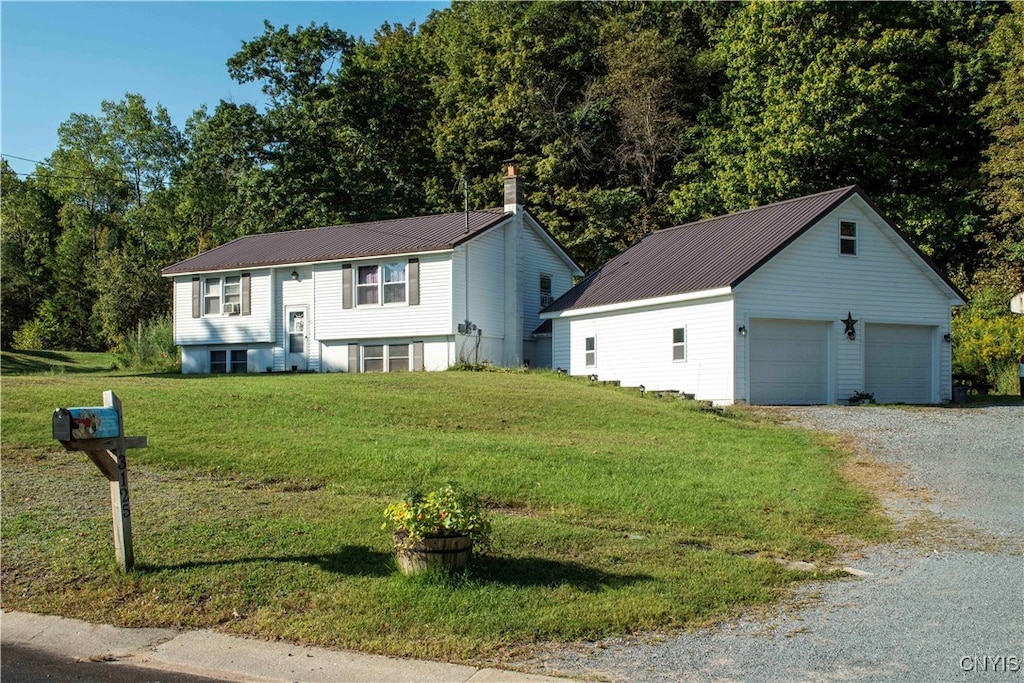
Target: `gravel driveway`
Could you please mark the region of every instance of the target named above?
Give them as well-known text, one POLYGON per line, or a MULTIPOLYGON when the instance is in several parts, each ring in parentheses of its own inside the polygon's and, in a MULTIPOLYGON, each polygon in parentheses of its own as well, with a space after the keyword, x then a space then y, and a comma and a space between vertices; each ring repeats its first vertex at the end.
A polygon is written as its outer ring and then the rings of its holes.
POLYGON ((533 662, 535 670, 597 679, 643 681, 1024 681, 1024 414, 1024 406, 969 408, 830 407, 785 408, 790 423, 855 436, 875 461, 893 467, 903 487, 881 496, 900 531, 915 540, 871 547, 845 562, 866 574, 860 578, 807 585, 773 615, 743 617, 729 624, 654 641, 617 639, 553 652, 533 662))

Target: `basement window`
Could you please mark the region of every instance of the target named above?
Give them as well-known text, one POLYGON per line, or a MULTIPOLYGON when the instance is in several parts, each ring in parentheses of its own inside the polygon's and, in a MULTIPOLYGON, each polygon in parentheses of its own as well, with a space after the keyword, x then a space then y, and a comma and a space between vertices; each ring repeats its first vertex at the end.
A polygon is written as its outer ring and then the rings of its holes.
POLYGON ((840 221, 840 255, 857 255, 857 227, 855 222, 847 221, 840 221))
POLYGON ((247 365, 247 350, 243 349, 239 349, 227 350, 210 350, 210 374, 239 373, 246 373, 248 368, 247 365))

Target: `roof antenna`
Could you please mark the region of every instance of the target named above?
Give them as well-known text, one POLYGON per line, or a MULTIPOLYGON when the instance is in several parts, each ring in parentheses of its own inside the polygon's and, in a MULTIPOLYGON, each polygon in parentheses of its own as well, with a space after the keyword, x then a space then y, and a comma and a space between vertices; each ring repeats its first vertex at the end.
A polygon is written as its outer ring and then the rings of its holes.
POLYGON ((470 232, 469 208, 468 187, 468 179, 465 173, 463 173, 456 182, 453 192, 457 190, 460 184, 461 184, 464 194, 465 229, 465 233, 470 232))

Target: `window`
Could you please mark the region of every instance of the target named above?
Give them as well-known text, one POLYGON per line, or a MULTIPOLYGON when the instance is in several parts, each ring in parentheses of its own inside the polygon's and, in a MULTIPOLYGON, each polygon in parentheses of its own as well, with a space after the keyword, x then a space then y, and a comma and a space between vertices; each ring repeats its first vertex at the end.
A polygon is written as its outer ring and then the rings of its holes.
POLYGON ((224 314, 241 314, 241 302, 242 298, 241 291, 241 276, 229 276, 224 278, 223 283, 223 292, 224 314))
POLYGON ((389 372, 404 372, 409 371, 410 367, 409 360, 409 344, 393 344, 388 347, 388 362, 387 366, 389 372))
POLYGON ((674 362, 681 362, 686 360, 686 327, 682 328, 674 328, 672 334, 672 356, 674 362))
POLYGON ((407 264, 403 262, 392 262, 382 264, 362 265, 357 268, 357 306, 405 303, 407 299, 407 264))
POLYGON ((367 345, 363 347, 363 372, 384 372, 384 345, 367 345))
POLYGON ((247 350, 229 350, 230 360, 230 373, 243 373, 247 372, 247 350))
POLYGON ((384 263, 384 273, 383 294, 382 299, 384 304, 395 303, 404 303, 406 300, 406 263, 402 262, 384 263))
POLYGON ((216 374, 222 374, 227 372, 227 351, 223 350, 210 351, 210 372, 216 374))
POLYGON ((379 300, 378 290, 379 284, 379 266, 375 265, 358 266, 357 287, 357 301, 359 306, 377 304, 379 300))
POLYGON ((595 337, 587 337, 585 340, 585 364, 588 368, 596 365, 596 350, 595 337))
POLYGON ((204 297, 204 314, 209 315, 221 314, 221 282, 220 278, 208 278, 205 280, 204 297))
POLYGON ((857 255, 857 234, 856 223, 848 221, 840 221, 840 253, 843 255, 857 255))
POLYGON ((545 308, 553 303, 552 288, 552 279, 550 275, 541 273, 539 278, 540 308, 545 308))
POLYGON ((244 373, 248 371, 247 358, 247 350, 243 349, 224 350, 210 350, 210 372, 213 374, 236 373, 244 373))

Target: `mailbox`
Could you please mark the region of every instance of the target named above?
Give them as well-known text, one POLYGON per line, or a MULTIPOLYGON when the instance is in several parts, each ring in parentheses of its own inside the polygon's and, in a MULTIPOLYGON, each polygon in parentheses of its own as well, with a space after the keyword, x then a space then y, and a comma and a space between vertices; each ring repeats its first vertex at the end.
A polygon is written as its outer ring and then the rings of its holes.
POLYGON ((60 441, 76 441, 94 439, 109 439, 118 438, 121 434, 120 416, 114 407, 78 407, 76 408, 59 408, 55 410, 52 421, 53 433, 53 439, 60 441))

